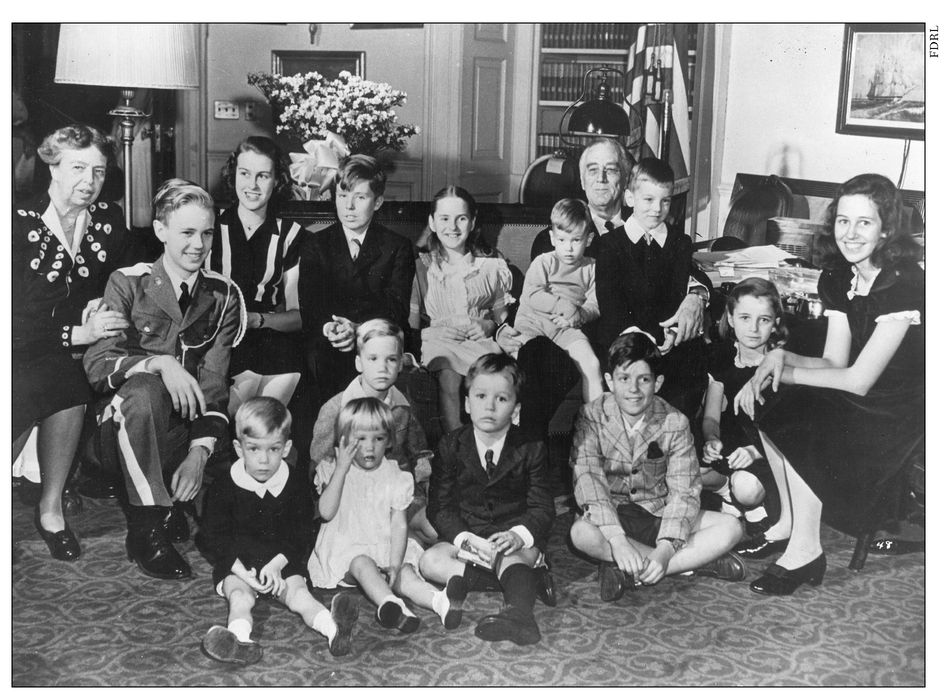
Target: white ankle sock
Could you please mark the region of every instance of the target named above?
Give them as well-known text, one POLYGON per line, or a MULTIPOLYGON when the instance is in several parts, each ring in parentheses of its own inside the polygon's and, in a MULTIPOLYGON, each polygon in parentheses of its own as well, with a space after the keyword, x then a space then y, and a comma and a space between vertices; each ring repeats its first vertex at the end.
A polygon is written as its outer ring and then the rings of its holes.
POLYGON ((338 626, 332 618, 330 611, 327 609, 323 609, 315 616, 311 627, 318 632, 326 637, 330 642, 334 638, 338 630, 338 626))
POLYGON ((227 629, 235 635, 240 642, 250 642, 253 640, 250 637, 252 630, 252 623, 245 619, 236 619, 228 624, 227 629))
POLYGON ((438 614, 443 623, 450 606, 450 603, 445 589, 436 592, 432 598, 431 606, 433 611, 438 614))

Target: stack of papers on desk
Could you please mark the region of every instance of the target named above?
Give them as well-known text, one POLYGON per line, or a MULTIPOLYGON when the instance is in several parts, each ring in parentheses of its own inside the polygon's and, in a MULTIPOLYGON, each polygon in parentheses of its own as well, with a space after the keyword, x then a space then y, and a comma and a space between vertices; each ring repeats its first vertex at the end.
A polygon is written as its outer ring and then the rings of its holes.
POLYGON ((716 252, 697 252, 693 254, 693 260, 704 270, 712 270, 724 266, 736 268, 755 269, 779 268, 781 262, 788 259, 795 258, 795 255, 773 245, 765 245, 763 246, 754 246, 736 250, 716 252))

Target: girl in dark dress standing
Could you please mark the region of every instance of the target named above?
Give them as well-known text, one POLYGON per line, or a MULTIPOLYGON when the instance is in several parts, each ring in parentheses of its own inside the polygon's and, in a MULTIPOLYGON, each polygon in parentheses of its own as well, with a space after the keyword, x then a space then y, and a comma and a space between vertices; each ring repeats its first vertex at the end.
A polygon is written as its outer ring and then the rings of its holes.
POLYGON ((127 236, 121 209, 114 204, 97 202, 112 153, 112 141, 97 129, 82 125, 68 125, 48 135, 38 150, 39 157, 50 167, 51 181, 47 192, 18 207, 13 216, 13 296, 13 458, 19 456, 35 424, 38 428, 37 447, 42 487, 34 523, 54 558, 73 561, 81 555, 78 541, 63 518, 62 495, 79 441, 86 403, 93 397, 80 360, 85 347, 103 338, 116 335, 129 325, 122 315, 100 302, 107 276, 121 264, 127 236))
POLYGON ((801 583, 820 585, 827 565, 820 541, 821 517, 835 527, 851 532, 864 530, 883 493, 920 443, 924 432, 924 273, 917 263, 921 251, 902 224, 902 196, 887 177, 866 173, 843 183, 828 211, 829 226, 819 240, 824 260, 818 289, 829 321, 823 358, 809 358, 778 349, 767 354, 755 374, 739 394, 735 404, 754 417, 755 402, 764 404, 756 415, 764 451, 776 478, 782 506, 781 519, 764 534, 771 541, 788 539, 785 552, 750 587, 759 594, 790 595, 801 583))

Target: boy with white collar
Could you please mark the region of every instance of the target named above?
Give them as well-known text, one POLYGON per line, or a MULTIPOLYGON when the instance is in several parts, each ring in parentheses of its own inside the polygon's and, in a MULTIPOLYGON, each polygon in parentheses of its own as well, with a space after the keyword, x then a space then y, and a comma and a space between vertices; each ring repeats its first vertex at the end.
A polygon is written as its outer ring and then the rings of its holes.
POLYGON ((208 490, 199 542, 211 561, 216 592, 228 601, 228 627, 212 626, 203 638, 202 648, 209 657, 226 662, 246 664, 258 661, 262 655, 261 646, 249 638, 252 631, 252 609, 258 597, 267 595, 275 598, 301 617, 306 625, 328 637, 330 654, 337 656, 349 653, 351 632, 358 615, 358 605, 346 593, 334 595, 330 611, 312 596, 307 585, 307 560, 309 553, 309 530, 314 508, 308 486, 294 482, 285 459, 293 443, 289 438, 292 417, 282 403, 270 397, 256 397, 242 404, 235 415, 236 438, 234 446, 238 456, 229 473, 218 478, 208 490))

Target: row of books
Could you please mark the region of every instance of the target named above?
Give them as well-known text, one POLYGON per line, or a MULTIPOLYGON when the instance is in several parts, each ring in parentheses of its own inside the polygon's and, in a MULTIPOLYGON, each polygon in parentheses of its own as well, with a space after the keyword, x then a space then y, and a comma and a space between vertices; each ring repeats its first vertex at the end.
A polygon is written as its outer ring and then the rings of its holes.
POLYGON ((636 24, 610 23, 547 23, 542 25, 541 46, 547 48, 578 48, 594 50, 605 49, 628 49, 634 39, 636 24))
POLYGON ((560 143, 560 135, 557 133, 539 133, 537 136, 537 157, 554 153, 557 149, 561 148, 560 143))
MULTIPOLYGON (((539 90, 539 99, 546 101, 576 101, 583 93, 583 80, 587 70, 611 63, 578 61, 554 61, 546 60, 540 65, 539 90)), ((610 73, 607 77, 607 82, 613 90, 614 95, 619 91, 625 91, 619 86, 620 76, 610 73)), ((614 63, 619 70, 624 72, 624 63, 614 63)), ((597 77, 589 86, 594 88, 599 82, 597 77)))

